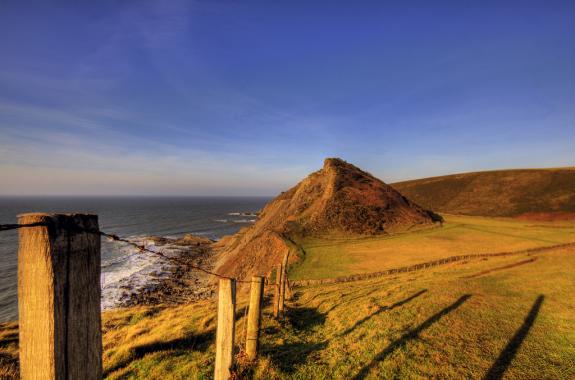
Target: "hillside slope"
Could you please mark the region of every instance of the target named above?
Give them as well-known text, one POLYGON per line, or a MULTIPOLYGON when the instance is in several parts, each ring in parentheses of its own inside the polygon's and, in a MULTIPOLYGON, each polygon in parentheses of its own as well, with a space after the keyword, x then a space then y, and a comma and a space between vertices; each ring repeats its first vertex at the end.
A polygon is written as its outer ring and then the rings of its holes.
POLYGON ((252 226, 221 242, 221 263, 218 269, 224 273, 241 278, 254 273, 264 274, 280 261, 284 253, 292 247, 295 238, 301 236, 321 236, 333 233, 343 233, 349 235, 373 235, 404 231, 423 226, 429 226, 442 217, 420 207, 380 180, 341 159, 325 159, 323 169, 313 173, 289 190, 281 194, 269 203, 263 210, 258 221, 252 226))
MULTIPOLYGON (((286 318, 279 322, 273 319, 271 301, 264 306, 258 362, 248 363, 238 355, 237 378, 264 379, 380 379, 396 378, 487 379, 575 379, 575 316, 573 312, 571 291, 574 279, 575 250, 563 248, 529 257, 524 255, 477 260, 364 281, 294 289, 294 297, 287 302, 286 318)), ((121 309, 105 313, 103 317, 104 378, 111 379, 207 379, 212 377, 214 368, 217 302, 203 301, 198 303, 169 307, 162 306, 121 309)), ((17 373, 17 324, 0 325, 0 373, 17 373)), ((237 298, 236 353, 244 346, 246 317, 244 313, 249 298, 241 294, 237 298)), ((272 297, 271 290, 266 290, 266 296, 272 297)))
MULTIPOLYGON (((237 292, 235 337, 237 378, 264 379, 359 379, 403 378, 480 379, 575 379, 575 316, 573 312, 572 291, 575 281, 575 247, 548 247, 575 239, 575 222, 539 223, 478 217, 447 216, 444 228, 424 230, 414 234, 363 237, 355 241, 340 241, 363 251, 371 251, 383 260, 394 255, 390 266, 396 268, 448 256, 505 250, 520 251, 526 248, 548 246, 543 251, 467 260, 411 272, 384 276, 362 281, 293 288, 293 296, 287 301, 285 318, 279 321, 273 319, 273 289, 266 286, 259 351, 260 357, 257 362, 246 362, 242 352, 245 347, 248 295, 237 292)), ((104 377, 108 379, 207 379, 213 377, 217 315, 217 300, 211 299, 174 306, 160 305, 116 309, 103 314, 103 357, 104 377)), ((18 322, 0 324, 0 378, 18 379, 18 322)), ((336 242, 330 240, 329 252, 334 252, 336 242)), ((364 270, 371 271, 377 269, 371 262, 364 270)), ((355 273, 355 268, 350 268, 345 274, 355 273)))
POLYGON ((440 212, 469 215, 484 216, 538 216, 535 214, 547 214, 552 218, 562 215, 566 216, 575 213, 575 168, 559 168, 555 169, 524 169, 466 173, 407 181, 392 184, 398 191, 424 207, 440 212))

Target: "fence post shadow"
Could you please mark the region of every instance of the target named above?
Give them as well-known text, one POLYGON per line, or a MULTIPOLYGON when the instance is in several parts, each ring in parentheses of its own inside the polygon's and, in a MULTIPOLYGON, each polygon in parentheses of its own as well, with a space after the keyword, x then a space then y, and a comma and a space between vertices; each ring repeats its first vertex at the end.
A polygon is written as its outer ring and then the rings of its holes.
POLYGON ((472 296, 469 293, 462 296, 452 304, 430 317, 414 329, 404 334, 398 339, 393 342, 386 348, 374 357, 370 363, 362 368, 359 373, 352 377, 353 380, 357 380, 365 378, 371 369, 379 362, 383 360, 397 349, 405 345, 409 341, 418 337, 420 333, 441 319, 441 318, 450 313, 458 308, 472 296))
MULTIPOLYGON (((287 327, 293 330, 293 334, 303 334, 306 338, 292 342, 285 342, 279 345, 274 342, 267 342, 262 345, 262 354, 266 355, 279 370, 288 374, 294 373, 299 365, 303 364, 307 360, 308 356, 327 347, 329 340, 315 341, 309 341, 310 331, 325 324, 326 320, 326 314, 319 312, 316 307, 285 308, 285 318, 281 323, 283 328, 287 327)), ((280 330, 275 330, 270 333, 276 333, 280 330)))
POLYGON ((171 351, 175 350, 188 351, 203 351, 207 350, 210 344, 215 339, 215 330, 210 330, 199 334, 188 334, 183 337, 171 340, 154 342, 145 344, 138 345, 132 348, 133 354, 120 361, 114 365, 104 370, 103 376, 104 378, 108 376, 112 373, 125 367, 134 361, 141 359, 148 354, 164 351, 171 351))
POLYGON ((389 306, 381 306, 375 311, 369 315, 357 321, 355 324, 339 334, 340 337, 344 336, 350 333, 358 327, 369 320, 379 314, 385 311, 389 311, 408 303, 414 299, 418 297, 427 292, 427 289, 422 289, 424 290, 419 291, 405 299, 397 302, 389 306))
POLYGON ((522 343, 527 336, 539 313, 540 309, 545 297, 544 295, 539 295, 535 301, 531 309, 525 319, 521 327, 519 328, 503 350, 495 362, 491 367, 484 378, 486 380, 493 380, 502 379, 503 375, 510 365, 522 343))

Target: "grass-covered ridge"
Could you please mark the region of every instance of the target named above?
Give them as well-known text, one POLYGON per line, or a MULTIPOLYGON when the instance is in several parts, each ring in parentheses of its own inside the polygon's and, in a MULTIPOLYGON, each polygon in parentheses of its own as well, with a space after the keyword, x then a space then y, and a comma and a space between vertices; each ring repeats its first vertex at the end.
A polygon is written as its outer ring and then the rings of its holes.
POLYGON ((392 184, 398 191, 422 206, 438 212, 469 215, 496 216, 516 216, 524 214, 545 213, 575 213, 575 168, 558 168, 556 169, 529 169, 505 170, 465 173, 406 181, 392 184))

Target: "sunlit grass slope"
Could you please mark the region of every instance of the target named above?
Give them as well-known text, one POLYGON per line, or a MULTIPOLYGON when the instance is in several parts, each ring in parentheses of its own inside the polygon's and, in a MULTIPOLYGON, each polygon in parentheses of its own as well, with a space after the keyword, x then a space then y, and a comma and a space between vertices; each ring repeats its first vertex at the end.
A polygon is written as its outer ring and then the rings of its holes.
MULTIPOLYGON (((241 365, 237 370, 243 376, 258 378, 339 379, 382 378, 482 378, 488 374, 493 378, 503 375, 508 379, 531 378, 562 379, 575 377, 575 307, 572 293, 575 288, 575 248, 563 248, 531 256, 523 255, 472 261, 374 280, 298 289, 289 304, 287 318, 281 323, 271 320, 269 305, 265 311, 260 362, 254 366, 241 365)), ((105 314, 105 367, 108 378, 208 378, 212 375, 214 352, 215 310, 213 302, 173 308, 141 308, 105 314)), ((242 298, 238 307, 237 341, 243 344, 245 303, 242 298)))
POLYGON ((409 265, 446 257, 465 254, 513 251, 537 247, 554 245, 569 242, 575 242, 575 221, 551 222, 542 222, 522 221, 506 218, 491 218, 446 215, 443 227, 390 236, 351 238, 333 236, 326 238, 308 238, 300 242, 303 249, 303 259, 291 268, 290 278, 299 279, 328 278, 358 273, 372 272, 409 265))
MULTIPOLYGON (((261 357, 257 364, 249 365, 239 354, 237 371, 239 378, 275 379, 447 378, 566 379, 575 377, 575 248, 571 246, 530 255, 524 254, 454 263, 414 272, 364 281, 299 288, 288 303, 286 317, 281 323, 272 319, 269 301, 264 310, 261 357)), ((331 241, 324 240, 305 241, 305 264, 293 267, 289 277, 322 277, 368 271, 426 261, 435 258, 475 252, 509 251, 573 241, 575 226, 570 222, 540 223, 481 218, 449 217, 444 227, 395 237, 331 241)), ((215 353, 216 303, 212 300, 178 307, 139 307, 103 313, 105 377, 112 379, 207 379, 212 377, 215 353)), ((16 373, 17 337, 15 324, 4 324, 0 329, 0 374, 10 377, 16 373)), ((240 292, 237 309, 236 341, 239 349, 244 344, 246 295, 240 292)))
POLYGON ((465 173, 407 181, 391 184, 401 193, 422 206, 437 212, 471 215, 496 216, 515 216, 528 213, 546 213, 550 212, 575 213, 575 168, 501 170, 465 173))

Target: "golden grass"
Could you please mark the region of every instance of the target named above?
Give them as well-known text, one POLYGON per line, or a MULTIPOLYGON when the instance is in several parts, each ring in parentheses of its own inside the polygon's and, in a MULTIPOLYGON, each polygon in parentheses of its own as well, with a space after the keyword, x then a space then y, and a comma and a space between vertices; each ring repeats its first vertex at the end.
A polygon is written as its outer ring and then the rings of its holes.
POLYGON ((322 239, 309 238, 301 242, 306 259, 290 268, 290 278, 297 279, 329 278, 352 274, 370 272, 410 265, 456 255, 522 250, 535 247, 548 246, 575 241, 575 221, 551 222, 534 222, 503 218, 491 218, 445 215, 444 227, 424 230, 410 233, 387 236, 355 238, 355 239, 332 237, 322 239))
MULTIPOLYGON (((288 302, 286 319, 279 322, 272 319, 269 301, 264 310, 260 360, 252 365, 242 359, 240 349, 244 342, 246 294, 240 293, 237 310, 236 339, 238 347, 238 365, 235 369, 240 377, 262 379, 449 378, 483 378, 489 374, 495 378, 502 374, 508 379, 531 378, 560 379, 575 378, 575 310, 572 291, 575 287, 575 248, 568 247, 531 255, 518 255, 460 262, 415 272, 371 280, 296 289, 293 299, 288 302)), ((105 376, 110 379, 211 379, 213 371, 216 307, 213 300, 179 307, 141 307, 105 312, 103 316, 105 376)), ((536 226, 531 223, 491 219, 450 217, 445 229, 377 240, 365 239, 338 242, 356 260, 360 252, 366 261, 384 251, 387 258, 394 253, 404 258, 395 258, 396 263, 403 265, 417 255, 425 261, 432 258, 469 252, 518 249, 567 241, 574 225, 566 223, 536 226), (449 247, 461 247, 468 250, 452 252, 449 247)), ((15 354, 14 326, 5 325, 0 334, 0 358, 15 354)), ((342 270, 358 270, 357 262, 341 265, 342 270)), ((313 258, 313 250, 307 253, 306 259, 313 258)), ((371 262, 389 264, 387 259, 371 262)))
MULTIPOLYGON (((265 310, 260 362, 254 366, 244 364, 236 369, 244 376, 258 378, 329 378, 340 379, 401 377, 478 378, 503 371, 508 378, 541 378, 558 379, 575 377, 575 316, 571 291, 575 285, 575 248, 563 248, 530 257, 523 255, 453 264, 428 270, 374 280, 298 289, 289 305, 285 321, 278 323, 271 318, 269 305, 265 310), (541 295, 542 301, 533 318, 525 323, 541 295), (537 258, 526 263, 526 258, 537 258)), ((141 308, 105 313, 105 366, 108 378, 210 378, 213 370, 215 309, 212 302, 173 308, 141 308)), ((244 341, 244 315, 245 299, 242 295, 239 302, 236 341, 241 345, 244 341)))
POLYGON ((0 324, 0 379, 7 379, 16 378, 18 375, 18 360, 17 362, 18 354, 18 327, 17 323, 12 322, 0 324))

